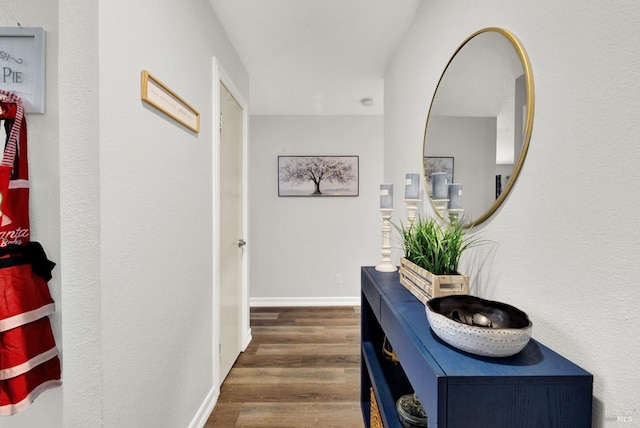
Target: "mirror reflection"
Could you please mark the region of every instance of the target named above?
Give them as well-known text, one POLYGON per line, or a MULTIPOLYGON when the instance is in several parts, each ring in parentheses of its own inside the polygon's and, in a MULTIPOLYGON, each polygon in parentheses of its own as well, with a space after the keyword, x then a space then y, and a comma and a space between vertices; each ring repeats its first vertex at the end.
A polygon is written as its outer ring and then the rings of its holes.
POLYGON ((500 205, 511 189, 526 155, 533 121, 533 80, 529 61, 519 41, 507 30, 488 27, 473 34, 455 52, 443 73, 432 101, 426 125, 424 143, 424 160, 426 188, 436 212, 441 216, 454 221, 463 218, 467 225, 477 224, 487 219, 500 205))

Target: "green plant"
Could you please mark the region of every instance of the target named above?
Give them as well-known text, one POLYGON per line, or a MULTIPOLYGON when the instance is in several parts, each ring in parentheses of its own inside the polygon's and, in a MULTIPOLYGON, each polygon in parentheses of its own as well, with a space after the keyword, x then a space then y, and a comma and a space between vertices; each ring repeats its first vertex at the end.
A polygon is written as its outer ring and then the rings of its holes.
POLYGON ((458 274, 458 267, 462 253, 467 249, 479 244, 480 240, 477 235, 471 234, 469 229, 464 228, 462 222, 450 223, 440 221, 434 217, 423 218, 418 216, 409 227, 394 225, 400 234, 405 258, 435 275, 443 275, 458 274))

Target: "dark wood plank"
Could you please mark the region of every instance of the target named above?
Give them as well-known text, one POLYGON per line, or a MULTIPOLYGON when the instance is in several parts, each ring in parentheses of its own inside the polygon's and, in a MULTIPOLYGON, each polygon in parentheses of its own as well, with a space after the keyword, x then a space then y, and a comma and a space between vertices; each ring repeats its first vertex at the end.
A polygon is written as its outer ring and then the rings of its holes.
POLYGON ((210 428, 240 427, 247 428, 267 427, 294 428, 316 427, 361 428, 363 424, 360 408, 360 307, 291 307, 287 308, 251 308, 252 342, 240 356, 222 386, 218 402, 205 427, 210 428))

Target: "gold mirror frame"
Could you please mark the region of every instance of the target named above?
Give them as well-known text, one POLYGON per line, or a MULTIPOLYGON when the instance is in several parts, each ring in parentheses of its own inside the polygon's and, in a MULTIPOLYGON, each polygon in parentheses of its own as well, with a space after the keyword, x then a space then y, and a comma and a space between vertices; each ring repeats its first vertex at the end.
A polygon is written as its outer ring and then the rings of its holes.
MULTIPOLYGON (((521 151, 517 161, 514 162, 514 169, 505 187, 499 196, 485 212, 477 218, 469 220, 464 226, 471 227, 479 224, 485 221, 500 207, 511 191, 516 181, 526 157, 532 132, 535 100, 533 75, 531 65, 527 54, 521 43, 515 35, 509 31, 505 29, 497 27, 488 27, 477 31, 468 37, 456 50, 448 62, 440 78, 431 102, 425 128, 423 142, 423 161, 427 154, 427 133, 429 125, 429 121, 439 89, 449 67, 459 53, 472 39, 481 34, 489 32, 495 32, 504 36, 513 46, 521 62, 525 78, 526 94, 527 98, 526 103, 527 112, 523 125, 523 142, 521 151)), ((422 161, 423 167, 423 181, 425 185, 426 193, 430 197, 430 190, 427 185, 427 174, 422 161)), ((444 218, 441 214, 432 203, 434 210, 439 217, 444 218)))

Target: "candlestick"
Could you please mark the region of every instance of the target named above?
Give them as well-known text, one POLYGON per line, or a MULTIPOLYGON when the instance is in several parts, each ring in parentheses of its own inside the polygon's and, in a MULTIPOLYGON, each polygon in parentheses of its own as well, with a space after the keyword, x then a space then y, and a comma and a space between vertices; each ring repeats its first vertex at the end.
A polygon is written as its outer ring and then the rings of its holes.
POLYGON ((418 208, 418 206, 421 201, 420 199, 405 199, 407 216, 407 223, 405 227, 410 228, 413 226, 416 215, 418 208))
POLYGON ((380 184, 380 209, 393 209, 393 184, 380 184))
POLYGON ((446 210, 448 213, 449 217, 449 221, 451 224, 455 224, 459 222, 464 212, 464 209, 460 208, 460 209, 451 208, 446 210))
POLYGON ((445 212, 447 209, 448 199, 432 199, 431 201, 434 208, 436 212, 441 218, 445 218, 445 212))
POLYGON ((398 268, 392 264, 391 257, 391 245, 390 241, 391 233, 391 224, 390 220, 393 209, 385 209, 381 208, 380 211, 382 215, 383 222, 382 223, 382 243, 381 248, 382 260, 374 269, 381 272, 395 272, 398 268))
POLYGON ((446 172, 437 172, 432 174, 432 199, 447 199, 447 187, 448 181, 446 172))
POLYGON ((462 183, 452 183, 448 185, 448 196, 449 200, 447 208, 452 209, 462 209, 462 183))
POLYGON ((418 173, 406 173, 405 190, 405 199, 410 200, 414 200, 419 199, 420 185, 419 187, 420 181, 420 177, 418 173))

